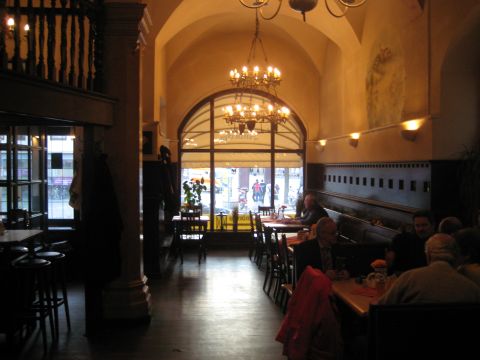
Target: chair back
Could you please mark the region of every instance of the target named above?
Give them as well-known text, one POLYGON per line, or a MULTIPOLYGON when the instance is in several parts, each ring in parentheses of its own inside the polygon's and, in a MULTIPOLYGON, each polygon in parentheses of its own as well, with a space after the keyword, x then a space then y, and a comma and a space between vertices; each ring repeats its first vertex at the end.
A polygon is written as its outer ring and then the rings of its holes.
POLYGON ((478 335, 476 331, 472 330, 477 328, 480 321, 480 304, 447 304, 412 304, 390 305, 371 305, 369 310, 368 329, 368 358, 373 360, 386 359, 392 360, 401 359, 460 359, 475 358, 473 354, 478 353, 478 335))
POLYGON ((25 209, 10 209, 7 213, 7 225, 9 229, 28 229, 31 227, 30 216, 29 212, 25 209))
POLYGON ((270 206, 259 206, 258 209, 258 211, 261 215, 266 216, 267 216, 271 215, 275 213, 275 208, 270 206))
POLYGON ((200 221, 200 215, 196 216, 189 214, 188 216, 182 217, 182 219, 179 223, 179 235, 181 239, 186 240, 200 240, 206 232, 207 228, 207 221, 200 221))
POLYGON ((197 210, 192 210, 194 211, 181 211, 180 215, 182 221, 195 220, 200 220, 201 215, 201 211, 197 210))
MULTIPOLYGON (((293 260, 291 255, 288 249, 288 245, 287 238, 284 232, 281 236, 281 240, 278 244, 278 249, 280 258, 282 263, 282 267, 284 271, 285 277, 287 283, 292 284, 293 282, 293 260)), ((277 235, 275 232, 277 239, 278 239, 277 235)))

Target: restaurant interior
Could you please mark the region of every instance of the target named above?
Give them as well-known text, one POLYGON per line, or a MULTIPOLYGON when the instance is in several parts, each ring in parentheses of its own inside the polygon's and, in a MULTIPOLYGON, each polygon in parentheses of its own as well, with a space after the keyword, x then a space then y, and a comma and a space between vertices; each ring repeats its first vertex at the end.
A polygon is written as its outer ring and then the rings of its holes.
MULTIPOLYGON (((466 328, 460 317, 475 326, 480 320, 480 307, 473 304, 404 309, 390 313, 375 303, 381 295, 371 263, 384 258, 396 235, 415 231, 412 216, 420 210, 429 210, 436 224, 446 217, 457 217, 465 227, 478 227, 480 219, 480 144, 480 1, 471 0, 0 0, 0 358, 101 358, 229 359, 375 359, 415 357, 414 344, 399 352, 401 334, 410 332, 410 344, 418 334, 444 328, 466 328), (290 220, 302 214, 306 194, 311 194, 336 224, 336 238, 352 277, 348 282, 328 281, 329 295, 319 290, 302 303, 298 285, 306 283, 295 275, 295 245, 320 236, 309 225, 290 220), (341 340, 328 339, 330 353, 318 350, 318 331, 308 330, 307 353, 295 353, 297 344, 288 345, 280 329, 303 305, 323 310, 333 300, 341 318, 326 326, 331 329, 338 325, 341 340), (425 322, 441 315, 444 324, 425 322)), ((460 330, 451 342, 463 348, 470 335, 460 330)), ((436 332, 428 340, 448 343, 447 335, 436 332)))

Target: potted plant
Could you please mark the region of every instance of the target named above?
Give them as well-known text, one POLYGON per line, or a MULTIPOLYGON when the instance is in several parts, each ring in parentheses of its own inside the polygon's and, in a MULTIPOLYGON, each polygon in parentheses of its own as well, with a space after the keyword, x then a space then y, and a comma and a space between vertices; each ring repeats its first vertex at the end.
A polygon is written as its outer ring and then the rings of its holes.
POLYGON ((192 179, 189 181, 183 181, 183 188, 185 196, 184 197, 184 202, 188 208, 192 208, 196 206, 201 205, 201 193, 208 188, 204 184, 204 179, 203 176, 200 180, 196 179, 192 179))

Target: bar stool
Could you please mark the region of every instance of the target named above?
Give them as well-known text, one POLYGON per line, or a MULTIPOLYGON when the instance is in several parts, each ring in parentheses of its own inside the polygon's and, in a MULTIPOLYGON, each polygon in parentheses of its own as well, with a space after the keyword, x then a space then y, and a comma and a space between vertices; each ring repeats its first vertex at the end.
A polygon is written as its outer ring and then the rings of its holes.
POLYGON ((66 256, 62 253, 54 251, 45 251, 35 253, 36 258, 46 260, 52 263, 51 276, 52 305, 54 317, 56 340, 59 336, 59 325, 58 308, 64 304, 65 314, 67 322, 68 332, 71 328, 69 310, 66 281, 66 268, 65 264, 66 256), (58 294, 59 286, 62 292, 62 296, 60 298, 58 294))
MULTIPOLYGON (((52 304, 50 294, 48 273, 52 266, 51 262, 43 259, 29 258, 25 258, 12 262, 14 273, 17 279, 13 298, 12 307, 11 325, 14 330, 19 324, 21 328, 25 325, 27 326, 27 337, 34 326, 31 323, 39 321, 45 355, 47 352, 47 336, 45 320, 48 317, 50 325, 52 340, 54 337, 54 327, 52 313, 52 304)), ((23 330, 20 330, 20 336, 22 337, 23 330)))

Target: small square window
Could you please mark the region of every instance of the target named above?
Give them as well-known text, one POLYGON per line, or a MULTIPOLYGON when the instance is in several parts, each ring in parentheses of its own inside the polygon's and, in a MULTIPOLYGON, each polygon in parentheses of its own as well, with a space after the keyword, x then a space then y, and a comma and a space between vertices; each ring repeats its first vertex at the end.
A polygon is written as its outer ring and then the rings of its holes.
POLYGON ((416 191, 416 181, 412 180, 411 182, 410 180, 410 191, 416 191))
POLYGON ((430 182, 426 181, 423 184, 423 191, 426 192, 430 192, 430 182))

